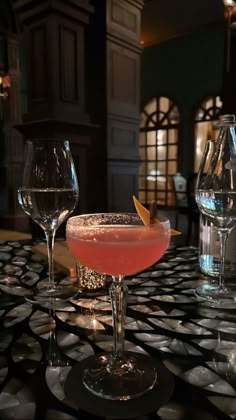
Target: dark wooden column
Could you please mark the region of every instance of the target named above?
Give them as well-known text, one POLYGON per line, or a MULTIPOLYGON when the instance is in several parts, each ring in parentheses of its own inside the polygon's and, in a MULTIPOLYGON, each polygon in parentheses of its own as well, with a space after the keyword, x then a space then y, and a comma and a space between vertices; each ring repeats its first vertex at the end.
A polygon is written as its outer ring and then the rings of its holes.
POLYGON ((10 85, 8 97, 2 102, 4 126, 4 138, 3 153, 4 161, 2 162, 1 199, 0 223, 2 228, 17 228, 16 218, 18 218, 22 228, 25 220, 20 210, 17 199, 17 189, 19 185, 19 175, 21 168, 22 162, 23 140, 21 134, 13 127, 21 122, 20 80, 19 56, 18 39, 16 34, 9 34, 5 36, 6 40, 7 60, 7 72, 10 77, 10 85))
MULTIPOLYGON (((227 68, 225 59, 225 68, 223 74, 222 92, 221 96, 222 102, 222 114, 236 114, 236 104, 235 100, 236 92, 236 78, 235 80, 236 74, 236 30, 233 26, 231 31, 230 54, 230 58, 228 67, 227 68)), ((227 50, 227 44, 226 46, 226 52, 227 50)))
POLYGON ((140 116, 140 102, 139 98, 140 86, 140 56, 142 49, 140 43, 140 18, 143 1, 139 0, 94 0, 95 12, 91 22, 87 36, 88 51, 93 50, 93 55, 87 53, 87 60, 88 76, 91 80, 89 93, 90 101, 90 112, 93 117, 102 127, 99 134, 101 138, 106 139, 106 161, 107 181, 103 188, 107 188, 107 206, 109 211, 133 211, 132 195, 137 193, 139 156, 138 151, 140 116))
POLYGON ((236 89, 236 47, 236 11, 234 11, 234 7, 231 5, 227 6, 226 4, 224 11, 225 15, 225 37, 224 60, 223 76, 221 98, 222 102, 222 114, 236 114, 236 105, 235 101, 236 89))
POLYGON ((126 211, 133 210, 132 194, 137 194, 139 157, 138 152, 140 117, 140 55, 142 50, 140 46, 140 17, 143 1, 132 1, 108 0, 106 5, 107 17, 106 45, 107 59, 107 143, 108 173, 108 206, 110 211, 126 211))
POLYGON ((58 0, 42 2, 31 0, 14 0, 15 11, 21 24, 23 40, 26 51, 26 61, 27 95, 28 101, 27 110, 23 117, 23 123, 17 127, 25 139, 40 137, 44 142, 48 138, 60 138, 70 140, 80 186, 80 198, 78 210, 82 212, 90 211, 92 206, 92 199, 89 190, 89 169, 91 165, 92 153, 92 139, 97 128, 92 122, 87 112, 85 85, 85 28, 89 25, 90 17, 95 10, 88 0, 58 0))
POLYGON ((32 0, 14 0, 15 12, 20 22, 26 51, 27 64, 26 71, 28 101, 22 124, 18 124, 18 130, 23 134, 24 138, 39 137, 44 141, 49 137, 70 139, 80 185, 79 212, 114 211, 133 211, 132 195, 137 193, 138 171, 139 160, 138 147, 140 115, 139 102, 140 80, 140 56, 142 49, 140 45, 140 18, 143 0, 56 0, 44 2, 36 2, 32 0))

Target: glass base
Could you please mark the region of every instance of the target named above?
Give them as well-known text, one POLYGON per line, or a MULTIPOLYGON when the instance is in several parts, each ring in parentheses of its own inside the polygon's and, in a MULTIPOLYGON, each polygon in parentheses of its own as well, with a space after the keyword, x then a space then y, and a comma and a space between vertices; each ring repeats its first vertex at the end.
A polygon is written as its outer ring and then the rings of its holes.
POLYGON ((113 359, 113 355, 108 353, 100 353, 92 357, 91 358, 91 366, 87 369, 84 370, 83 379, 83 383, 87 389, 97 396, 107 399, 114 400, 127 400, 139 397, 153 388, 157 380, 157 375, 155 367, 151 357, 137 353, 125 352, 122 357, 120 357, 116 360, 113 359))
POLYGON ((204 285, 200 287, 195 290, 195 295, 200 298, 202 299, 211 301, 217 303, 221 303, 223 304, 229 302, 236 302, 236 285, 230 284, 225 285, 224 287, 220 287, 219 285, 204 284, 204 285))
POLYGON ((58 356, 56 359, 55 355, 53 358, 49 358, 46 360, 46 364, 48 368, 55 368, 62 367, 66 367, 70 365, 68 361, 62 359, 58 356))
POLYGON ((214 284, 204 284, 204 285, 197 288, 194 292, 197 297, 204 299, 213 299, 214 294, 218 291, 219 287, 218 285, 214 284))
POLYGON ((49 287, 48 281, 45 280, 38 283, 37 288, 33 288, 30 295, 25 296, 26 301, 32 304, 49 304, 49 306, 53 306, 54 304, 69 300, 70 299, 74 299, 78 293, 78 286, 76 282, 69 278, 66 278, 59 282, 55 284, 54 287, 49 287))

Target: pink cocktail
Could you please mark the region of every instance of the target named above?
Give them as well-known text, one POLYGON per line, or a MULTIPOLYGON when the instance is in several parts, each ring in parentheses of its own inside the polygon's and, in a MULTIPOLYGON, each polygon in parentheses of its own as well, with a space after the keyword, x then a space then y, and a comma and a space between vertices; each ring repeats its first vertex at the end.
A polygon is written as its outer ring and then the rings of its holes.
POLYGON ((114 332, 114 346, 112 354, 99 354, 94 356, 91 362, 91 367, 84 372, 83 382, 86 387, 95 394, 110 399, 125 400, 139 396, 153 388, 157 378, 157 374, 150 357, 141 354, 124 351, 124 326, 127 289, 124 280, 124 276, 136 273, 152 265, 163 255, 169 244, 170 238, 170 224, 167 219, 155 224, 145 226, 136 213, 104 213, 76 216, 68 219, 66 233, 68 247, 79 262, 98 272, 111 275, 113 280, 110 289, 112 308, 114 332))
POLYGON ((149 227, 142 225, 132 226, 134 225, 119 225, 100 227, 77 226, 76 230, 68 230, 67 237, 67 244, 75 258, 85 265, 98 272, 113 275, 130 275, 149 267, 163 255, 169 244, 169 234, 161 222, 156 226, 149 227))

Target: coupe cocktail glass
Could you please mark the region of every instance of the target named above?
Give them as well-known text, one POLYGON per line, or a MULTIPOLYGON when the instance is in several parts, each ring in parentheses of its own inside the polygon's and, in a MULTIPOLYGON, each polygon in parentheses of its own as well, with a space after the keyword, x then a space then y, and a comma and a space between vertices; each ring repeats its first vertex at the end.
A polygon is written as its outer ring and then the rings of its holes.
POLYGON ((124 351, 124 330, 126 301, 128 289, 124 281, 124 276, 136 273, 152 265, 163 255, 169 244, 170 238, 170 222, 166 219, 157 224, 144 225, 137 213, 104 213, 97 214, 83 215, 72 217, 67 221, 66 232, 67 244, 75 258, 83 264, 98 272, 107 274, 112 276, 112 283, 110 289, 110 294, 112 306, 113 324, 113 353, 99 353, 91 358, 91 365, 83 372, 83 382, 86 388, 95 394, 108 399, 119 400, 126 400, 140 396, 154 387, 157 379, 157 374, 153 360, 147 355, 124 351))

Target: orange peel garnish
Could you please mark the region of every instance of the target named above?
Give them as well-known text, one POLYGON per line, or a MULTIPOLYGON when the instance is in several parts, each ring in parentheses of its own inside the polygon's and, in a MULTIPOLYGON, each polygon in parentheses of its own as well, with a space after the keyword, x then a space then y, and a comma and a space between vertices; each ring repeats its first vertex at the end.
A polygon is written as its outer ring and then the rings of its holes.
MULTIPOLYGON (((149 225, 150 223, 150 211, 143 206, 138 199, 134 196, 133 195, 133 200, 135 208, 139 216, 145 225, 149 225)), ((178 231, 174 229, 171 229, 171 235, 174 236, 179 235, 183 232, 178 231)), ((157 224, 158 223, 161 222, 157 219, 155 219, 157 224)))

